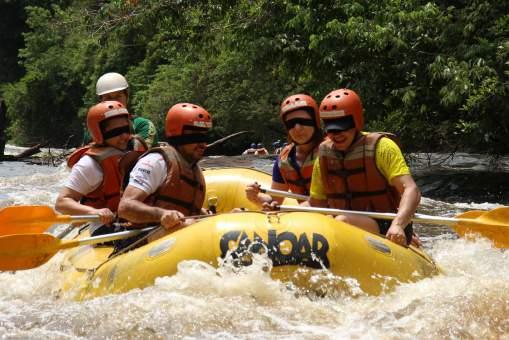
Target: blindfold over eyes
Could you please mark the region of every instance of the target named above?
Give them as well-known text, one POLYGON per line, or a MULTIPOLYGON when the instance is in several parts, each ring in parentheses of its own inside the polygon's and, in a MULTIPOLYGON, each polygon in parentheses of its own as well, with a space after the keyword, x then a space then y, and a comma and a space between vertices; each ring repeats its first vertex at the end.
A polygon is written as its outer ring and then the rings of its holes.
POLYGON ((189 144, 202 143, 206 143, 207 141, 207 135, 202 133, 199 133, 195 134, 184 134, 184 135, 168 137, 168 143, 174 146, 189 144))
POLYGON ((103 133, 103 136, 104 140, 119 136, 125 133, 129 134, 131 133, 129 125, 125 125, 120 127, 115 128, 103 133))
POLYGON ((301 118, 295 118, 287 120, 284 123, 287 129, 289 130, 295 127, 297 124, 305 126, 315 126, 315 123, 313 119, 301 118))

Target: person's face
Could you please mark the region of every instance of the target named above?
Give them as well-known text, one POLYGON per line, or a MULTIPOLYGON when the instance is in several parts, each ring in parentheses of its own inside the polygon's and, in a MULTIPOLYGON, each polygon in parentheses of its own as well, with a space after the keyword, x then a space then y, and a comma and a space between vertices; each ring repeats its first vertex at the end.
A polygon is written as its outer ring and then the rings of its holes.
MULTIPOLYGON (((198 161, 203 158, 206 148, 207 144, 205 141, 200 143, 184 144, 179 146, 178 149, 182 156, 190 163, 194 163, 198 161)), ((195 134, 199 133, 202 134, 206 134, 206 131, 201 132, 195 131, 186 131, 184 130, 183 134, 195 134)))
POLYGON ((333 142, 336 149, 340 151, 346 151, 351 145, 356 135, 356 128, 352 128, 347 130, 342 131, 336 130, 331 130, 327 131, 327 137, 333 142))
POLYGON ((305 110, 297 110, 292 112, 291 112, 284 116, 284 122, 290 136, 293 141, 297 144, 303 144, 308 143, 311 139, 315 131, 314 123, 315 124, 313 117, 305 110))
POLYGON ((104 141, 108 146, 114 147, 120 150, 127 150, 128 143, 131 137, 131 133, 127 132, 130 127, 130 123, 127 117, 115 117, 105 121, 102 128, 103 135, 108 133, 115 129, 123 128, 127 131, 116 136, 109 138, 104 141))
POLYGON ((99 97, 101 101, 117 101, 121 103, 126 107, 127 107, 127 103, 128 99, 126 90, 121 90, 119 91, 112 92, 110 93, 104 94, 99 97))

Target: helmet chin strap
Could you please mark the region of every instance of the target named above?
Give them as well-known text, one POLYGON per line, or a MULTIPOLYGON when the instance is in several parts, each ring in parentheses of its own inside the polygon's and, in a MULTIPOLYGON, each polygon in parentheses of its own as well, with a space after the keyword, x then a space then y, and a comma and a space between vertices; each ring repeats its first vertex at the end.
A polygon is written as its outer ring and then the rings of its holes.
POLYGON ((361 137, 361 135, 357 129, 354 137, 351 143, 348 147, 347 150, 351 150, 350 149, 355 142, 361 137))
POLYGON ((313 139, 315 135, 316 131, 316 129, 319 129, 315 126, 314 125, 315 130, 311 136, 306 142, 300 143, 299 143, 292 139, 292 142, 296 145, 305 145, 310 143, 313 139))
POLYGON ((299 143, 295 141, 292 142, 296 145, 304 145, 308 144, 312 141, 313 137, 311 137, 311 138, 307 140, 307 141, 303 143, 299 143))

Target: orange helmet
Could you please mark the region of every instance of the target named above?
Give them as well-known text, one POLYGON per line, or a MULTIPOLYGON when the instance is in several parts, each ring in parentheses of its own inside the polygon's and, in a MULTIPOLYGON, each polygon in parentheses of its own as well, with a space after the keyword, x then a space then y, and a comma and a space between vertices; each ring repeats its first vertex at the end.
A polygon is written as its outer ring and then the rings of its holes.
POLYGON ((170 108, 167 114, 165 122, 165 133, 166 137, 174 137, 181 136, 185 127, 198 130, 209 129, 212 127, 212 119, 210 114, 203 108, 197 105, 189 103, 178 103, 170 108))
POLYGON ((349 89, 337 89, 325 96, 320 105, 320 116, 324 123, 331 120, 337 120, 343 117, 351 116, 353 119, 355 127, 359 131, 363 129, 364 125, 363 109, 360 97, 353 91, 349 89))
POLYGON ((303 94, 296 94, 288 97, 282 101, 280 109, 280 117, 284 122, 284 116, 289 113, 296 110, 300 109, 304 109, 308 108, 312 110, 315 119, 316 127, 320 127, 320 117, 318 107, 316 102, 311 96, 303 94))
POLYGON ((128 119, 129 114, 127 110, 122 103, 115 101, 106 101, 97 104, 91 107, 88 112, 87 117, 87 126, 90 133, 94 142, 98 144, 103 144, 104 142, 103 133, 101 129, 101 123, 111 118, 120 116, 124 116, 128 119))

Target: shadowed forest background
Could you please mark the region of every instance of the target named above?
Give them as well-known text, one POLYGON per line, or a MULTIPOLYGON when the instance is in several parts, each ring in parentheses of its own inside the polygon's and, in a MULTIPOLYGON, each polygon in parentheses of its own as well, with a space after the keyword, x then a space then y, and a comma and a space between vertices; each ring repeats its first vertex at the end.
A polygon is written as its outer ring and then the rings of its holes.
POLYGON ((164 118, 168 108, 177 102, 192 102, 203 106, 213 114, 214 124, 211 140, 242 130, 253 131, 227 144, 225 152, 240 152, 253 140, 269 143, 285 135, 277 114, 280 101, 289 94, 303 92, 313 95, 318 102, 331 90, 347 86, 358 92, 363 100, 367 122, 366 130, 390 131, 400 135, 406 151, 438 152, 459 150, 497 155, 509 154, 509 1, 359 1, 267 0, 203 1, 168 0, 58 1, 0 0, 0 95, 6 100, 9 121, 8 134, 10 142, 23 145, 45 141, 54 146, 62 146, 72 134, 71 145, 80 144, 86 110, 96 102, 95 82, 104 72, 118 72, 125 75, 130 85, 130 108, 134 113, 152 119, 162 132, 164 118))

